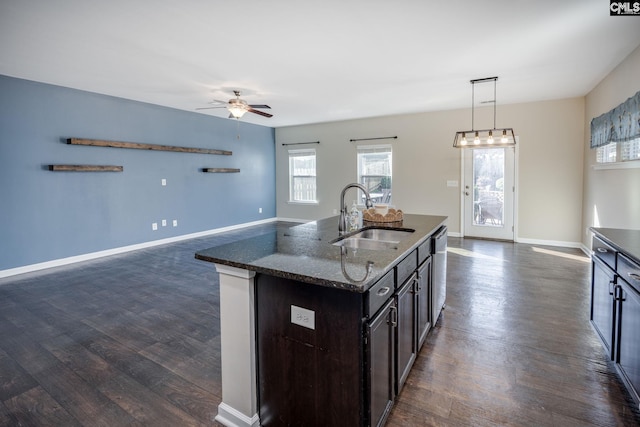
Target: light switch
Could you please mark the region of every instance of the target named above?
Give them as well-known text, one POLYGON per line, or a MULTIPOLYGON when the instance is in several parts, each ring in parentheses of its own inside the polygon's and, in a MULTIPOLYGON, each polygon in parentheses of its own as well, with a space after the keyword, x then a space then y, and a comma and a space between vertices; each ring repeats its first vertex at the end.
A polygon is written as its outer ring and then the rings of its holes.
POLYGON ((447 180, 447 187, 458 187, 458 181, 456 180, 447 180))

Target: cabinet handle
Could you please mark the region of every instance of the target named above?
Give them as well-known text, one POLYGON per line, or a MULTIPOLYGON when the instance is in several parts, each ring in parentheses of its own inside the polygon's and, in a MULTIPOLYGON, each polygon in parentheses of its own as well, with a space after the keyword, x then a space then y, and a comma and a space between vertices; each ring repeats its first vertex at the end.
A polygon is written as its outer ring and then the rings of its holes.
POLYGON ((630 273, 632 272, 628 273, 628 275, 631 279, 636 280, 640 280, 640 274, 636 273, 630 273))
POLYGON ((377 296, 383 296, 387 294, 390 290, 390 288, 388 287, 381 287, 376 293, 377 296))
POLYGON ((599 247, 596 250, 600 253, 606 253, 609 251, 605 248, 599 247))
POLYGON ((391 324, 393 327, 397 327, 398 321, 397 307, 393 305, 390 307, 391 313, 390 311, 391 324))
POLYGON ((612 280, 613 281, 609 281, 609 295, 614 295, 615 285, 613 288, 612 285, 614 285, 614 281, 612 280))

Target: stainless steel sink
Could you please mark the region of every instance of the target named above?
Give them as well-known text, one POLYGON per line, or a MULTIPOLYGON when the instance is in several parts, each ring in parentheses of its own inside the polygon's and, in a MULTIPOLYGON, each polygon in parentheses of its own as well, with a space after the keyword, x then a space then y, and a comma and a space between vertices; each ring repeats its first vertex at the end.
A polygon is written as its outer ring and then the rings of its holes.
POLYGON ((390 249, 397 249, 397 244, 400 242, 394 241, 374 240, 365 238, 347 237, 332 244, 339 246, 347 247, 355 249, 381 250, 390 249))
POLYGON ((338 239, 332 243, 333 245, 358 249, 378 250, 397 249, 400 241, 415 231, 412 229, 405 229, 401 230, 395 229, 369 228, 349 236, 338 239))
POLYGON ((402 230, 383 229, 377 228, 373 228, 369 229, 366 229, 350 237, 376 240, 393 241, 398 242, 415 231, 410 229, 402 230))

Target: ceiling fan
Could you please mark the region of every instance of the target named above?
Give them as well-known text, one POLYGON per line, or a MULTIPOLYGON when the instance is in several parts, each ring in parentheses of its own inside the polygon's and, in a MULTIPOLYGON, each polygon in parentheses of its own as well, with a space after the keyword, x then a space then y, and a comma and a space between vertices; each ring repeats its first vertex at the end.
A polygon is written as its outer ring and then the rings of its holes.
POLYGON ((244 100, 240 98, 240 91, 234 89, 235 99, 231 99, 227 102, 218 100, 214 100, 211 104, 225 104, 216 106, 196 108, 196 110, 200 110, 222 108, 226 108, 229 110, 230 114, 229 118, 234 118, 239 119, 247 112, 258 114, 268 118, 272 117, 272 114, 257 110, 257 108, 264 109, 270 109, 269 105, 255 105, 249 104, 244 100))

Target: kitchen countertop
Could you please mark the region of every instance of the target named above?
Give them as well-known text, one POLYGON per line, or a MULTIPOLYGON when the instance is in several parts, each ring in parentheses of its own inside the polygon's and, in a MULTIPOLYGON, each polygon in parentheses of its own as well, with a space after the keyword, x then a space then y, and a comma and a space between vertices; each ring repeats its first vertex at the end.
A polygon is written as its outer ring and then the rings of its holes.
POLYGON ((338 226, 339 216, 332 217, 257 236, 239 241, 198 251, 194 257, 201 260, 322 286, 331 287, 357 292, 364 292, 428 237, 446 223, 447 217, 439 216, 405 214, 402 224, 386 228, 407 228, 416 230, 398 243, 397 248, 381 250, 345 249, 330 243, 339 237, 338 226), (371 269, 367 275, 368 264, 371 269))
POLYGON ((636 263, 640 264, 640 230, 617 229, 611 228, 607 228, 589 227, 593 232, 617 250, 624 253, 634 260, 636 263))

